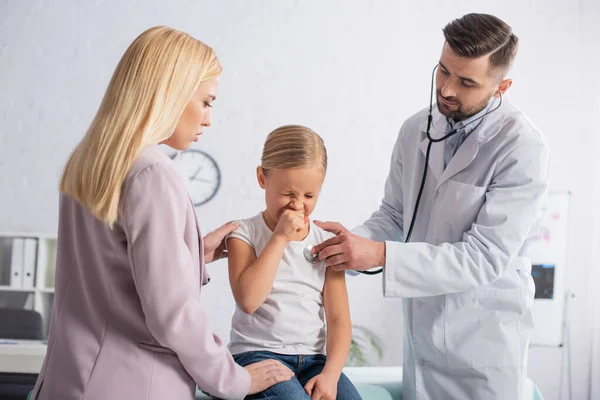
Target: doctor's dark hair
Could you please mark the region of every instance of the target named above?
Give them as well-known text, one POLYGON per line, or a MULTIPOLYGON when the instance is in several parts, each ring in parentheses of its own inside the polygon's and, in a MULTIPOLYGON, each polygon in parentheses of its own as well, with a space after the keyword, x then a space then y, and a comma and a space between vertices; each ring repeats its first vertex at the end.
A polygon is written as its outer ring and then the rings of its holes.
POLYGON ((459 56, 469 58, 476 58, 490 54, 489 60, 491 71, 501 73, 503 78, 512 65, 518 51, 519 39, 513 32, 511 27, 500 19, 492 15, 471 13, 451 22, 442 30, 446 40, 452 50, 459 56))
POLYGON ((268 135, 263 148, 263 152, 261 160, 261 166, 265 172, 271 169, 279 169, 302 168, 309 167, 317 165, 325 175, 327 167, 327 152, 322 138, 312 130, 306 127, 298 125, 288 125, 277 128, 268 135))

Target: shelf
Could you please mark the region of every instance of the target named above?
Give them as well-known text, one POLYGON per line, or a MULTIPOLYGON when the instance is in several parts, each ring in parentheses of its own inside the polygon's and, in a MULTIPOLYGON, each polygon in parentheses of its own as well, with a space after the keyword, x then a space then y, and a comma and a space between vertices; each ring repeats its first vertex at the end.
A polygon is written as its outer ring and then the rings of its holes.
MULTIPOLYGON (((51 311, 55 296, 54 282, 55 278, 57 243, 57 236, 40 233, 14 232, 0 232, 0 307, 32 309, 41 314, 44 334, 48 332, 51 311), (14 275, 12 269, 15 248, 21 255, 23 265, 16 265, 28 273, 27 278, 31 277, 30 272, 33 263, 33 281, 36 286, 18 287, 13 287, 9 284, 14 275), (21 239, 15 246, 15 239, 21 239), (35 252, 32 243, 35 242, 35 252)), ((16 275, 17 279, 22 278, 16 275)))
POLYGON ((36 289, 34 288, 16 288, 9 286, 0 286, 0 292, 17 292, 32 293, 36 291, 36 289))
POLYGON ((44 240, 56 240, 56 235, 46 234, 41 234, 26 232, 0 232, 0 237, 4 237, 31 238, 36 238, 44 240))

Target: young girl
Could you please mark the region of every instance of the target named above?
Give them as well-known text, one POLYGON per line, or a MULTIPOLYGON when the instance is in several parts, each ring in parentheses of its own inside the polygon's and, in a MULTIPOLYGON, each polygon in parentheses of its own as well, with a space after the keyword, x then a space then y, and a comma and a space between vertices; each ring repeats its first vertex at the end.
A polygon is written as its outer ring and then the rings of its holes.
POLYGON ((362 399, 342 370, 349 352, 351 337, 351 324, 344 273, 325 268, 324 263, 310 264, 302 253, 307 246, 320 243, 333 236, 310 222, 309 217, 315 208, 326 172, 327 156, 322 139, 310 129, 300 126, 283 126, 269 134, 264 146, 261 165, 257 169, 258 184, 265 190, 266 210, 253 217, 239 222, 241 226, 227 238, 230 282, 237 306, 233 318, 231 336, 229 347, 237 363, 243 366, 260 360, 275 359, 290 367, 295 374, 293 379, 275 385, 261 393, 247 398, 292 399, 362 399))

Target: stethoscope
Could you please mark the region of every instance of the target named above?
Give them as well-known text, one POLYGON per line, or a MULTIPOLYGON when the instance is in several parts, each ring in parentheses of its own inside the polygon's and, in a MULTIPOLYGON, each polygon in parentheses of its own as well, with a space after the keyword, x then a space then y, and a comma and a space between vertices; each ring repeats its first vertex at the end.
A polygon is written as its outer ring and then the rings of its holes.
MULTIPOLYGON (((428 118, 426 132, 427 137, 429 141, 427 148, 423 172, 420 187, 415 204, 408 232, 404 242, 409 243, 416 219, 426 180, 429 162, 431 148, 433 143, 442 142, 455 134, 466 126, 481 120, 486 116, 495 111, 502 105, 502 93, 498 92, 500 95, 500 101, 498 105, 477 118, 465 124, 461 127, 453 129, 441 138, 435 139, 431 137, 430 132, 433 119, 432 113, 433 107, 433 101, 435 74, 439 64, 434 67, 432 74, 430 94, 430 101, 428 118)), ((305 259, 311 263, 318 263, 317 254, 312 254, 311 251, 313 246, 307 245, 303 252, 305 259)), ((355 271, 367 275, 375 275, 383 272, 383 267, 376 270, 355 271)), ((473 130, 477 129, 478 125, 473 130)))

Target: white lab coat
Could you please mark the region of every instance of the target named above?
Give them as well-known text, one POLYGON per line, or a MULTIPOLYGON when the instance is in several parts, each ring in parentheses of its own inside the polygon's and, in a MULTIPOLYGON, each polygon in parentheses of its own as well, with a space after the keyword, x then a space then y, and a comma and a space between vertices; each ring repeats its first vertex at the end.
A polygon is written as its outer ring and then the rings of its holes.
MULTIPOLYGON (((403 399, 464 400, 520 399, 526 372, 527 351, 533 327, 532 308, 534 291, 528 247, 538 235, 542 202, 548 187, 549 153, 547 145, 540 133, 523 114, 505 100, 501 107, 486 117, 478 128, 470 134, 444 169, 444 142, 433 143, 426 182, 410 244, 402 244, 404 228, 408 231, 421 180, 428 141, 426 137, 427 110, 423 110, 407 120, 402 127, 392 155, 391 168, 385 187, 385 194, 380 208, 355 233, 375 240, 386 241, 386 261, 383 283, 384 297, 403 297, 404 327, 403 399)), ((445 117, 436 110, 433 114, 432 137, 439 138, 449 129, 445 117)))

